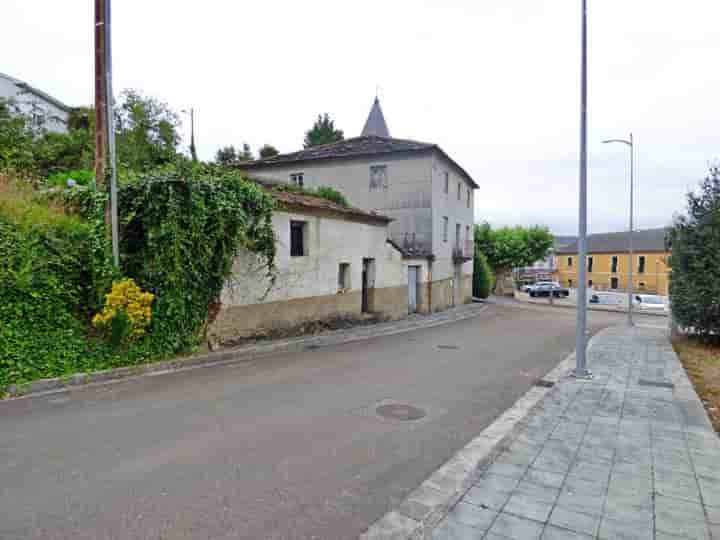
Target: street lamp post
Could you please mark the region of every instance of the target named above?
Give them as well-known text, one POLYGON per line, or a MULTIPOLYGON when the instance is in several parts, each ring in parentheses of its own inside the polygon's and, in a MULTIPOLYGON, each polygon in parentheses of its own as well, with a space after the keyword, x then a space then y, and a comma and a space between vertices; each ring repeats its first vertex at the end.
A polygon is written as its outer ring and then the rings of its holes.
POLYGON ((581 85, 580 138, 579 175, 579 213, 578 258, 577 311, 576 336, 576 365, 573 375, 578 378, 583 379, 591 378, 591 374, 587 367, 586 357, 587 339, 586 331, 587 323, 587 275, 586 268, 587 246, 587 109, 587 0, 581 0, 581 85))
POLYGON ((634 143, 632 133, 630 133, 629 140, 619 139, 604 140, 603 144, 612 143, 621 143, 627 145, 630 149, 630 198, 629 229, 628 240, 629 246, 629 268, 628 272, 629 276, 628 291, 628 326, 633 326, 633 273, 634 257, 633 240, 634 218, 634 143))

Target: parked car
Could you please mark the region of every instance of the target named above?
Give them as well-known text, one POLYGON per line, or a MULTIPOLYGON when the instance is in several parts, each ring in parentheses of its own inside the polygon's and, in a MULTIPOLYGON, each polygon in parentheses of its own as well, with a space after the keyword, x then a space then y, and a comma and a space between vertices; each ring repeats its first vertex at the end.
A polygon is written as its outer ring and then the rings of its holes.
POLYGON ((662 298, 658 296, 652 295, 639 294, 634 296, 634 300, 633 304, 638 307, 642 309, 655 310, 666 310, 666 304, 662 298))
POLYGON ((546 282, 544 283, 538 283, 531 287, 528 292, 531 297, 550 297, 551 295, 554 297, 569 297, 569 290, 560 286, 556 283, 552 282, 546 282))
POLYGON ((539 281, 535 283, 523 285, 520 290, 523 292, 525 292, 529 293, 532 288, 540 285, 544 285, 551 284, 559 288, 560 288, 560 286, 559 282, 553 281, 539 281))

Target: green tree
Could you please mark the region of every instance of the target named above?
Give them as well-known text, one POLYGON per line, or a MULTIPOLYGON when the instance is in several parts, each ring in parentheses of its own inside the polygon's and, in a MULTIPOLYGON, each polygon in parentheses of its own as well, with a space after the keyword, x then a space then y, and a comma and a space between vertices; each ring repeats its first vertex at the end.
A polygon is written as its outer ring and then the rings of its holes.
POLYGON ((246 161, 253 160, 254 158, 252 151, 249 144, 247 143, 243 143, 243 147, 241 152, 238 153, 238 159, 241 161, 246 161))
POLYGON ((488 263, 484 255, 477 250, 475 250, 473 265, 473 280, 472 293, 474 297, 486 299, 488 297, 493 284, 492 272, 488 263))
POLYGON ((264 144, 259 150, 259 155, 262 159, 273 157, 279 154, 279 151, 273 146, 269 144, 264 144))
POLYGON ((335 128, 334 121, 330 119, 329 114, 325 113, 322 115, 318 115, 317 119, 310 130, 305 133, 304 144, 305 148, 336 142, 344 139, 343 131, 335 128))
POLYGON ((230 146, 221 147, 216 153, 215 160, 218 164, 226 165, 231 163, 237 160, 238 156, 237 152, 234 146, 230 144, 230 146))
POLYGON ((145 171, 174 162, 179 158, 178 145, 180 141, 178 130, 180 123, 178 114, 165 103, 153 97, 144 96, 139 90, 127 89, 120 94, 115 110, 115 123, 118 158, 120 166, 139 172, 145 171))
POLYGON ((17 103, 12 99, 0 99, 0 170, 14 169, 24 171, 34 166, 34 136, 30 128, 29 118, 21 114, 17 103))
POLYGON ((687 193, 687 213, 677 217, 667 239, 672 252, 670 259, 671 270, 670 295, 673 315, 678 323, 706 341, 720 342, 720 277, 716 271, 720 266, 720 165, 711 167, 708 175, 700 184, 699 191, 687 193))
POLYGON ((535 226, 527 228, 518 226, 493 229, 487 222, 475 227, 475 242, 476 250, 481 252, 496 275, 496 283, 498 287, 498 292, 502 295, 504 282, 508 273, 514 268, 528 266, 545 257, 553 244, 553 237, 546 227, 535 226))

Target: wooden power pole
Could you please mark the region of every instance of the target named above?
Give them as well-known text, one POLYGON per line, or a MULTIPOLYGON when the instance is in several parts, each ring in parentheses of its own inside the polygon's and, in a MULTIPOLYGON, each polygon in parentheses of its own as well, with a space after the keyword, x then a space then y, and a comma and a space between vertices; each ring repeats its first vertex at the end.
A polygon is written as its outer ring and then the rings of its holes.
POLYGON ((107 128, 106 83, 106 54, 105 21, 106 15, 105 0, 95 0, 95 23, 94 36, 95 58, 95 175, 96 183, 99 187, 105 183, 105 170, 107 155, 107 128))

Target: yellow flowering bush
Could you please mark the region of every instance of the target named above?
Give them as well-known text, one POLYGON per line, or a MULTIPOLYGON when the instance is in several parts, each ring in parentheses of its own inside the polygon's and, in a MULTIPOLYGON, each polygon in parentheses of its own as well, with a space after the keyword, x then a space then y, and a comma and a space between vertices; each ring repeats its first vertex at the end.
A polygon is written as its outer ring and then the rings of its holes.
POLYGON ((105 297, 105 305, 102 311, 94 316, 92 320, 93 326, 109 332, 112 342, 116 345, 121 344, 125 345, 144 334, 147 327, 151 323, 152 311, 151 306, 155 296, 142 290, 133 280, 128 278, 114 283, 110 292, 105 297))

